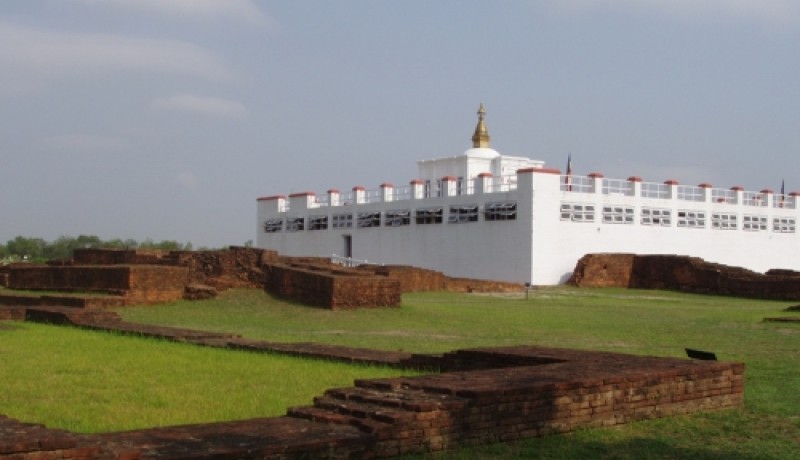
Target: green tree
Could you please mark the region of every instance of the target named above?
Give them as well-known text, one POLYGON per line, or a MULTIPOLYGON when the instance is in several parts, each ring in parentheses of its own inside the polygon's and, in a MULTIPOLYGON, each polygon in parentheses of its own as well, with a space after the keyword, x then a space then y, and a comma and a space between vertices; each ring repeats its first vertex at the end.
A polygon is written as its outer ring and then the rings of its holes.
POLYGON ((54 242, 46 244, 44 250, 44 258, 49 260, 62 259, 67 259, 72 257, 73 251, 77 244, 75 237, 65 236, 61 236, 54 241, 54 242))
POLYGON ((9 255, 16 255, 23 259, 34 261, 44 261, 44 250, 46 243, 42 238, 28 238, 20 236, 16 236, 13 240, 9 240, 6 245, 9 255))
POLYGON ((98 236, 92 235, 79 235, 76 240, 77 248, 98 248, 103 247, 103 242, 98 236))

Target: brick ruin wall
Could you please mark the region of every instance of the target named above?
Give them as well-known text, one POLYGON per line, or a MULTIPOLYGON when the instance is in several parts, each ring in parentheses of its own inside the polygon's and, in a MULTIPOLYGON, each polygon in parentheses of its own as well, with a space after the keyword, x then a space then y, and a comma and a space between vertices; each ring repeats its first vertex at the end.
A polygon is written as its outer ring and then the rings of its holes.
POLYGON ((525 286, 519 283, 488 280, 482 280, 463 278, 456 278, 448 277, 446 280, 446 290, 452 292, 463 292, 470 293, 474 292, 481 293, 505 293, 524 292, 525 286))
POLYGON ((744 364, 627 355, 614 353, 520 346, 507 348, 460 350, 435 358, 446 372, 416 377, 356 380, 354 387, 329 389, 310 406, 290 408, 286 416, 199 425, 188 425, 92 435, 82 435, 22 423, 0 415, 0 457, 45 460, 72 458, 172 458, 179 453, 184 458, 337 459, 385 458, 550 435, 590 427, 610 427, 648 419, 743 406, 744 364))
MULTIPOLYGON (((527 365, 449 373, 421 377, 357 381, 357 391, 329 390, 325 397, 317 399, 317 407, 335 408, 340 413, 358 413, 365 408, 360 404, 380 402, 379 398, 370 399, 361 388, 387 391, 387 405, 415 392, 436 393, 436 397, 409 403, 410 413, 387 409, 381 415, 393 422, 391 428, 376 426, 374 432, 378 438, 375 448, 376 457, 390 457, 411 453, 420 453, 497 442, 504 442, 568 432, 589 427, 610 427, 648 419, 743 406, 744 364, 703 363, 693 366, 685 361, 656 358, 634 358, 630 356, 566 350, 580 360, 558 362, 559 349, 552 357, 556 363, 542 364, 539 356, 527 365)), ((477 359, 491 359, 503 353, 503 349, 474 351, 477 359)), ((467 350, 458 358, 468 358, 472 351, 467 350)))
POLYGON ((265 290, 280 297, 291 299, 304 304, 337 310, 353 308, 399 306, 401 301, 400 281, 383 276, 379 276, 348 269, 326 267, 277 264, 268 264, 265 268, 265 290))
POLYGON ((17 266, 9 272, 8 287, 12 289, 44 290, 53 291, 77 291, 107 293, 121 292, 131 288, 130 270, 125 266, 111 267, 55 267, 31 265, 29 266, 17 266))
POLYGON ((253 248, 233 246, 226 250, 198 251, 155 251, 131 250, 89 249, 76 249, 70 265, 160 265, 188 267, 188 283, 209 285, 221 291, 226 289, 240 287, 256 288, 263 287, 263 274, 260 267, 266 262, 278 259, 276 252, 253 248))
POLYGON ((184 267, 141 265, 131 265, 130 270, 130 280, 131 288, 126 294, 127 302, 133 304, 152 304, 179 300, 183 298, 188 276, 188 270, 184 267))
POLYGON ((117 265, 148 264, 159 264, 169 253, 169 251, 133 249, 118 249, 83 248, 75 250, 71 261, 65 261, 65 263, 77 265, 117 265))
MULTIPOLYGON (((365 265, 354 269, 332 264, 329 259, 306 257, 281 257, 276 252, 246 247, 232 247, 222 251, 157 251, 94 249, 77 249, 72 260, 55 261, 47 265, 20 264, 0 268, 0 282, 11 289, 101 293, 123 296, 128 304, 141 303, 150 304, 185 299, 191 300, 213 298, 218 292, 233 288, 265 288, 276 295, 311 305, 335 309, 390 306, 399 306, 402 292, 437 291, 470 292, 523 292, 522 284, 486 280, 450 278, 440 272, 408 266, 387 266, 365 265)), ((48 304, 46 299, 40 299, 39 306, 48 304)))
POLYGON ((185 267, 141 265, 85 266, 56 266, 18 266, 8 272, 8 288, 12 289, 94 293, 124 295, 128 303, 156 303, 180 299, 183 297, 188 271, 185 267))
POLYGON ((358 269, 400 280, 402 292, 446 291, 455 292, 522 292, 525 288, 524 284, 499 281, 449 277, 440 272, 411 266, 389 265, 385 266, 363 266, 358 269))
POLYGON ((447 282, 447 277, 440 272, 408 266, 373 266, 365 265, 356 268, 360 271, 389 277, 398 281, 403 292, 440 291, 446 290, 447 282))
POLYGON ((724 295, 777 300, 800 300, 800 273, 784 270, 769 271, 765 274, 756 273, 746 269, 707 262, 700 258, 675 255, 641 255, 608 253, 606 254, 587 254, 579 260, 568 283, 583 287, 618 287, 648 289, 664 289, 695 293, 724 295))
POLYGON ((262 268, 264 264, 278 259, 277 252, 245 247, 231 247, 222 251, 174 251, 170 253, 168 263, 172 265, 184 266, 189 269, 190 283, 209 285, 220 291, 232 288, 262 288, 264 284, 264 275, 262 268))

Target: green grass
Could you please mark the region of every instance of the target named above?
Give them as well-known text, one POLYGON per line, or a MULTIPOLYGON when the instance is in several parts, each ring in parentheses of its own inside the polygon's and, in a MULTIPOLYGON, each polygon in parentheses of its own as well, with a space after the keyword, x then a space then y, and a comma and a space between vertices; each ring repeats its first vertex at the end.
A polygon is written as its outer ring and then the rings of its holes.
MULTIPOLYGON (((598 458, 617 459, 664 458, 722 458, 743 460, 800 458, 800 332, 800 325, 762 322, 763 317, 796 314, 781 311, 793 303, 694 295, 670 292, 611 289, 579 289, 560 287, 532 291, 529 298, 447 293, 405 294, 402 308, 334 312, 283 302, 256 290, 230 290, 215 300, 121 309, 122 315, 130 321, 240 333, 246 337, 289 342, 307 341, 413 352, 440 352, 466 347, 528 344, 679 357, 690 347, 716 352, 721 360, 746 363, 746 408, 630 424, 620 428, 583 430, 572 434, 481 447, 431 456, 435 458, 598 458)), ((21 331, 0 331, 0 376, 10 373, 7 355, 21 345, 6 347, 7 337, 35 333, 40 328, 96 336, 97 345, 69 345, 78 338, 59 338, 65 353, 85 362, 82 373, 123 374, 117 381, 146 380, 145 387, 155 388, 152 404, 180 414, 217 401, 223 414, 205 420, 224 418, 230 391, 225 376, 236 372, 225 367, 228 361, 243 359, 247 364, 235 387, 253 386, 258 400, 284 382, 262 383, 263 376, 272 373, 273 364, 258 364, 275 357, 220 350, 26 324, 21 331), (149 357, 165 352, 168 369, 182 369, 185 364, 169 366, 171 356, 197 352, 201 356, 185 360, 222 362, 188 373, 202 376, 204 372, 222 376, 210 383, 211 393, 183 403, 193 388, 168 394, 160 390, 169 385, 150 380, 163 377, 147 376, 147 359, 141 368, 128 364, 115 371, 95 371, 111 364, 99 364, 89 351, 118 340, 135 343, 133 354, 149 357)), ((49 393, 58 383, 44 381, 42 387, 26 396, 0 396, 0 412, 13 403, 20 409, 28 405, 25 398, 49 393)), ((318 361, 310 361, 312 369, 299 372, 293 387, 327 373, 318 361)), ((335 384, 322 383, 301 401, 276 405, 306 404, 325 387, 350 385, 352 376, 346 382, 335 384)), ((24 361, 39 366, 43 356, 13 354, 17 368, 25 367, 24 361)), ((124 414, 128 409, 111 398, 105 411, 124 414)), ((290 360, 288 367, 299 367, 304 360, 290 360)), ((63 399, 53 398, 53 405, 68 405, 63 399)), ((39 419, 52 426, 56 417, 39 419)), ((6 378, 2 386, 22 379, 6 378)), ((364 376, 365 369, 358 369, 356 377, 364 376)), ((68 392, 82 387, 67 385, 68 392)), ((78 419, 95 417, 87 412, 78 419)))
POLYGON ((395 369, 209 348, 116 334, 29 323, 12 323, 13 327, 0 330, 0 413, 25 421, 43 423, 50 427, 80 432, 101 432, 169 425, 283 415, 290 405, 310 405, 313 397, 332 387, 351 386, 355 378, 396 376, 404 372, 395 369))
POLYGON ((584 430, 572 434, 449 452, 434 458, 611 458, 615 459, 676 458, 777 459, 800 458, 800 396, 800 325, 762 322, 764 317, 790 314, 782 310, 792 303, 687 294, 673 292, 614 289, 579 289, 560 287, 531 291, 530 298, 441 293, 405 294, 402 308, 332 312, 280 301, 258 291, 230 291, 218 299, 205 302, 179 302, 169 305, 121 310, 127 320, 240 333, 248 337, 282 341, 309 341, 414 352, 438 352, 467 347, 529 344, 663 356, 684 357, 684 347, 713 351, 723 360, 746 363, 746 408, 650 421, 613 429, 584 430))

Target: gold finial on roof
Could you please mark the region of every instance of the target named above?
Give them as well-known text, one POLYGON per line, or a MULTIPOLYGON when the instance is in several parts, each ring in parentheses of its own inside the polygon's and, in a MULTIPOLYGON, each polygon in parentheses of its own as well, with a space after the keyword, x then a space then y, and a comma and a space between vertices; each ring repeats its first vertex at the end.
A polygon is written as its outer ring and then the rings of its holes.
POLYGON ((475 132, 472 138, 474 148, 490 148, 490 137, 484 121, 486 111, 483 104, 481 102, 478 112, 478 123, 476 127, 475 132))

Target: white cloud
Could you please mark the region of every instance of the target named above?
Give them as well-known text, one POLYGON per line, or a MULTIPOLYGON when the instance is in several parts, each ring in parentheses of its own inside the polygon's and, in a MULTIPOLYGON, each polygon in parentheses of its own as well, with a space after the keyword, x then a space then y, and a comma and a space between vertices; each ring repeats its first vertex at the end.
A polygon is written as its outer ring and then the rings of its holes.
POLYGON ((208 21, 223 18, 228 18, 260 26, 269 26, 274 25, 272 20, 262 12, 252 0, 77 0, 83 3, 108 7, 116 7, 131 10, 135 10, 183 19, 187 18, 204 20, 208 21))
POLYGON ((609 9, 626 10, 639 10, 655 12, 685 18, 702 17, 734 18, 751 22, 758 22, 770 25, 783 25, 800 23, 800 3, 796 0, 560 0, 551 4, 559 9, 574 12, 609 9))
POLYGON ((214 80, 231 79, 232 74, 221 61, 211 53, 195 45, 181 41, 135 38, 106 34, 94 34, 54 31, 0 23, 0 69, 0 84, 7 93, 18 89, 30 89, 59 79, 120 72, 137 72, 191 76, 214 80))
POLYGON ((198 178, 191 172, 179 172, 176 177, 177 181, 183 188, 188 189, 195 189, 198 183, 198 178))
POLYGON ((98 135, 74 134, 65 135, 52 137, 45 140, 45 145, 50 148, 58 150, 65 150, 74 152, 91 153, 100 153, 115 152, 128 149, 130 146, 127 140, 118 137, 98 135))
POLYGON ((181 93, 169 97, 156 99, 152 104, 153 109, 158 110, 170 110, 185 111, 210 115, 237 118, 247 117, 248 112, 244 105, 239 102, 225 99, 185 93, 181 93))

